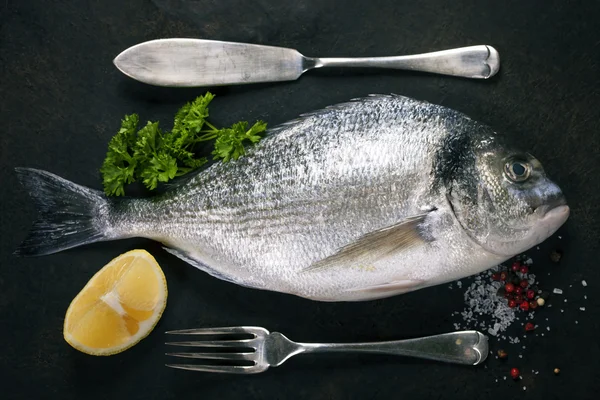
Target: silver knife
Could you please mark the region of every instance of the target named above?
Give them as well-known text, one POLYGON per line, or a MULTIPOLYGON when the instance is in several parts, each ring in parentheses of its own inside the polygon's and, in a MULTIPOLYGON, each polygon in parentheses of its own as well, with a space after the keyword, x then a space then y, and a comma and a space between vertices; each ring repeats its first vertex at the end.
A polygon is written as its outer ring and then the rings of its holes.
POLYGON ((218 86, 296 80, 305 72, 314 68, 339 67, 385 68, 418 71, 469 78, 482 79, 490 78, 498 72, 500 65, 499 55, 496 49, 488 45, 480 45, 413 55, 381 57, 341 58, 320 58, 306 57, 294 49, 261 45, 211 40, 182 38, 173 38, 147 41, 128 48, 118 55, 113 61, 117 68, 126 75, 136 80, 156 86, 185 87, 218 86))

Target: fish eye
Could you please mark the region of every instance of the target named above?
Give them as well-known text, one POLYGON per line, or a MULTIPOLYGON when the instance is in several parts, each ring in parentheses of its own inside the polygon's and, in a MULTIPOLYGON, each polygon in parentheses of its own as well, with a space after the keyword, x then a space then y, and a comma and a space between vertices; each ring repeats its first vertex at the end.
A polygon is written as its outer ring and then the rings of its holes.
POLYGON ((516 182, 522 182, 528 179, 531 171, 531 167, 528 163, 520 161, 512 160, 505 164, 504 173, 511 181, 516 182))

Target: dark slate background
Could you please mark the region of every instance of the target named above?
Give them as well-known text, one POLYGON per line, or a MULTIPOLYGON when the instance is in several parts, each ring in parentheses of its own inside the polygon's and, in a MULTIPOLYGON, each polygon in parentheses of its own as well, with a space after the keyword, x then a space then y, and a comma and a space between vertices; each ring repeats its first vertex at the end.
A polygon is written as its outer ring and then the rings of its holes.
MULTIPOLYGON (((590 398, 600 389, 598 302, 599 169, 600 67, 599 1, 401 1, 395 0, 339 1, 222 0, 218 1, 138 0, 71 1, 5 0, 0 3, 0 178, 2 184, 0 222, 0 375, 2 398, 265 399, 509 398, 519 396, 535 399, 590 398), (296 82, 210 89, 218 95, 211 109, 212 121, 224 125, 243 119, 265 119, 272 126, 309 111, 371 93, 397 93, 453 107, 504 132, 541 159, 550 175, 562 186, 572 208, 572 216, 558 234, 530 253, 543 287, 562 287, 566 294, 550 299, 554 307, 541 311, 537 320, 553 328, 543 336, 530 336, 519 360, 519 346, 507 346, 510 356, 506 363, 492 358, 479 369, 400 358, 338 355, 296 357, 281 367, 256 376, 220 376, 166 369, 164 330, 205 326, 252 324, 280 331, 300 341, 349 341, 396 339, 454 330, 452 312, 463 310, 462 291, 444 285, 389 299, 356 304, 317 303, 286 295, 242 288, 211 278, 169 255, 153 242, 133 240, 93 245, 42 258, 20 259, 11 254, 25 235, 34 216, 32 205, 14 177, 14 166, 40 167, 84 185, 102 188, 98 172, 109 141, 125 113, 139 112, 142 120, 169 121, 178 107, 206 90, 154 88, 134 82, 117 71, 111 60, 124 49, 145 40, 178 36, 228 40, 292 47, 309 56, 376 56, 417 53, 476 44, 491 44, 501 52, 501 73, 487 82, 396 71, 325 70, 310 72, 296 82), (140 246, 154 253, 167 275, 170 294, 166 311, 156 330, 137 346, 119 355, 106 358, 89 357, 72 349, 62 339, 63 316, 71 300, 100 267, 117 255, 140 246), (503 380, 511 366, 521 367, 524 379, 518 383, 503 380), (565 254, 559 265, 549 262, 548 253, 558 246, 565 254), (551 374, 554 367, 562 368, 559 377, 551 374)), ((494 352, 500 345, 492 338, 494 352)))

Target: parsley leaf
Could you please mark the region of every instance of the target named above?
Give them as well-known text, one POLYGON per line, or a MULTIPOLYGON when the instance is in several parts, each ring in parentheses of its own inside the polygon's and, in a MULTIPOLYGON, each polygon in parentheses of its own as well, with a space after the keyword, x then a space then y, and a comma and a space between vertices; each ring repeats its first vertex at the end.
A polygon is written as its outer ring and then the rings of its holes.
POLYGON ((163 152, 150 160, 148 164, 140 174, 143 179, 143 183, 151 190, 156 189, 158 182, 167 182, 175 177, 178 170, 177 160, 169 155, 164 153, 163 152))
POLYGON ((229 161, 232 157, 235 160, 245 154, 244 142, 249 140, 252 144, 258 142, 261 138, 260 134, 266 130, 266 123, 259 121, 254 124, 249 130, 248 127, 248 122, 242 121, 232 125, 231 128, 226 128, 218 131, 215 146, 215 150, 211 153, 214 155, 214 159, 221 159, 225 162, 229 161))
POLYGON ((135 142, 136 132, 139 120, 137 113, 132 115, 125 116, 121 123, 121 127, 116 135, 109 142, 107 155, 100 170, 103 176, 103 182, 104 190, 107 194, 124 195, 124 185, 134 182, 134 176, 136 165, 136 161, 133 156, 132 146, 135 142))
POLYGON ((138 130, 139 118, 137 114, 126 115, 121 122, 121 127, 115 136, 110 140, 107 153, 100 171, 102 175, 104 190, 107 195, 124 196, 125 186, 140 179, 149 190, 155 190, 160 182, 167 182, 177 176, 183 175, 199 168, 208 162, 206 158, 196 156, 194 146, 201 142, 214 141, 213 159, 225 162, 245 155, 245 146, 256 143, 262 139, 261 134, 267 129, 267 124, 259 120, 250 129, 246 121, 237 122, 228 128, 218 129, 207 121, 209 114, 208 106, 214 98, 214 94, 208 92, 181 107, 175 114, 172 131, 161 131, 158 122, 149 122, 142 128, 138 130))

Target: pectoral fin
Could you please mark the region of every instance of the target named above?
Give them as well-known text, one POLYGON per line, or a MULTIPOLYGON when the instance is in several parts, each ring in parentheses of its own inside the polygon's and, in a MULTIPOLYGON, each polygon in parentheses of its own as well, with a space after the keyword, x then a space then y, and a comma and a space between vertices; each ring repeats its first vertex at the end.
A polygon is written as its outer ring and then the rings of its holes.
POLYGON ((338 265, 371 265, 376 261, 391 255, 419 245, 423 245, 432 241, 430 235, 427 235, 426 228, 421 225, 429 213, 425 213, 420 215, 408 218, 398 223, 364 235, 359 238, 354 242, 345 246, 334 254, 309 266, 303 271, 311 271, 338 265))

